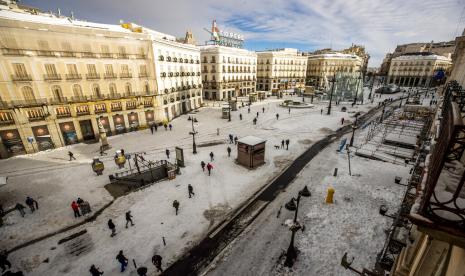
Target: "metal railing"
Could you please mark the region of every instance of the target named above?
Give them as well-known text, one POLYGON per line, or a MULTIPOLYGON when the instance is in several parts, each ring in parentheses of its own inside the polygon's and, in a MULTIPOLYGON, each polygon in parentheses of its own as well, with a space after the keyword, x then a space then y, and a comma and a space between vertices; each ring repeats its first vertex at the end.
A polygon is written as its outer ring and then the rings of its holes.
POLYGON ((12 80, 15 81, 32 81, 32 79, 31 75, 27 74, 23 75, 11 75, 12 80))
POLYGON ((44 80, 49 81, 54 81, 61 80, 62 78, 60 74, 45 74, 43 75, 44 79, 44 80))
POLYGON ((82 75, 80 74, 66 74, 65 76, 67 80, 73 80, 82 79, 82 75))

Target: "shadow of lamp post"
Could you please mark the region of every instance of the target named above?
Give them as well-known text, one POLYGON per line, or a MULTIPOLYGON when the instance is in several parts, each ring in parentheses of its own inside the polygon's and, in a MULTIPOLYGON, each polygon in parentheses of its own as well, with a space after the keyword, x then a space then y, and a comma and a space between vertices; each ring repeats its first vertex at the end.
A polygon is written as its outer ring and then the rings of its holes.
POLYGON ((290 230, 292 234, 290 244, 287 251, 286 255, 286 259, 284 265, 288 267, 292 267, 297 257, 297 253, 294 244, 295 235, 296 231, 300 230, 300 229, 304 230, 304 227, 297 221, 297 217, 300 200, 301 197, 308 197, 312 196, 306 185, 301 191, 299 191, 297 199, 293 198, 287 203, 285 204, 285 208, 290 211, 295 211, 293 223, 290 227, 290 230))

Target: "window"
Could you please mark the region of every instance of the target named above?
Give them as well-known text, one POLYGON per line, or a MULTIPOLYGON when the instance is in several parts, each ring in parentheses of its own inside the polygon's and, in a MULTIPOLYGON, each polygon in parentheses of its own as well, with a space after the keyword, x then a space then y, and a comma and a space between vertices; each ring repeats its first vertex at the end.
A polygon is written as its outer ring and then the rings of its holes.
MULTIPOLYGON (((143 64, 139 66, 139 74, 142 76, 147 76, 147 66, 144 64, 143 64)), ((163 71, 162 68, 161 71, 163 71)))
POLYGON ((126 83, 125 88, 125 92, 127 93, 131 93, 132 92, 132 88, 130 83, 126 83))
POLYGON ((67 69, 69 74, 72 75, 77 75, 78 73, 76 64, 67 64, 67 69))
POLYGON ((91 75, 96 76, 97 74, 96 68, 95 64, 87 64, 87 66, 88 74, 91 75))
POLYGON ((22 91, 23 96, 25 100, 30 101, 35 101, 35 98, 32 88, 28 86, 26 86, 21 89, 22 91))
POLYGON ((127 56, 126 53, 126 48, 123 46, 119 46, 118 49, 118 53, 119 51, 118 55, 121 57, 125 58, 127 56))
POLYGON ((92 87, 93 95, 95 98, 101 98, 102 95, 98 84, 94 84, 92 87))
POLYGON ((20 63, 14 63, 12 64, 14 71, 15 75, 18 77, 27 77, 27 75, 28 75, 24 64, 20 63))
POLYGON ((101 54, 102 52, 101 56, 104 57, 111 57, 111 55, 110 50, 108 45, 102 45, 101 48, 101 54))
POLYGON ((57 76, 57 73, 56 68, 54 64, 45 64, 46 75, 47 74, 49 76, 57 76))
POLYGON ((72 88, 74 97, 78 98, 82 98, 83 97, 82 90, 81 86, 78 84, 74 84, 72 88))
POLYGON ((110 97, 111 95, 112 97, 116 96, 117 90, 116 85, 114 83, 110 83, 109 86, 110 97))
POLYGON ((113 76, 114 74, 112 64, 105 64, 105 74, 109 76, 113 76))
POLYGON ((121 67, 121 72, 122 76, 129 76, 129 68, 128 64, 122 64, 121 67))
POLYGON ((57 85, 55 85, 51 88, 53 96, 56 101, 61 103, 62 101, 63 103, 64 99, 62 92, 61 87, 57 85))

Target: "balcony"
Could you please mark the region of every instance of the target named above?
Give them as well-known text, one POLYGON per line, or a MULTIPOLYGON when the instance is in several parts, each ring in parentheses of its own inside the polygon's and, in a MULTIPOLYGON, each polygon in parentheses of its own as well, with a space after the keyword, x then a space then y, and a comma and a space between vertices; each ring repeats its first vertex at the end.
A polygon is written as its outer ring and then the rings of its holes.
POLYGON ((24 100, 19 100, 11 101, 11 104, 15 107, 26 107, 41 106, 49 104, 46 98, 40 98, 42 99, 24 100))
POLYGON ((121 73, 120 76, 121 79, 128 79, 132 78, 132 74, 130 73, 121 73))
POLYGON ((114 73, 105 73, 104 75, 104 79, 116 79, 117 77, 118 76, 114 73))
POLYGON ((91 52, 81 52, 81 57, 84 58, 96 58, 96 54, 91 52))
POLYGON ((79 116, 89 115, 90 113, 89 106, 85 105, 80 105, 82 106, 77 106, 76 109, 76 114, 79 116))
POLYGON ((129 55, 125 53, 118 53, 117 56, 119 59, 129 59, 129 55))
POLYGON ((126 108, 127 110, 136 109, 137 107, 137 102, 135 101, 130 101, 126 102, 126 108))
POLYGON ((55 56, 55 55, 53 51, 49 51, 39 50, 38 52, 37 50, 37 55, 40 56, 51 57, 55 56))
POLYGON ((445 94, 443 104, 439 108, 438 113, 439 123, 437 123, 435 130, 435 143, 431 145, 431 149, 427 166, 424 171, 423 178, 420 185, 423 189, 419 195, 423 195, 420 199, 420 203, 418 207, 412 209, 411 215, 409 217, 414 223, 427 229, 432 229, 432 235, 449 235, 458 236, 465 241, 465 165, 462 159, 465 149, 464 136, 465 138, 465 126, 463 118, 463 113, 465 106, 465 92, 457 83, 449 84, 445 94), (439 234, 439 230, 444 233, 439 234))
POLYGON ((107 105, 103 103, 101 104, 95 104, 94 107, 94 113, 96 114, 105 113, 107 111, 106 106, 107 105))
POLYGON ((101 53, 100 56, 102 58, 113 58, 114 57, 113 54, 109 53, 101 53))
POLYGON ((97 73, 93 73, 91 74, 86 74, 86 79, 89 80, 94 80, 102 78, 99 76, 101 75, 97 73))
POLYGON ((82 75, 80 74, 67 74, 65 76, 67 81, 68 80, 80 80, 82 79, 82 75))
POLYGON ((46 74, 44 75, 43 76, 44 80, 47 81, 60 81, 62 78, 60 74, 46 74))
POLYGON ((70 98, 69 97, 69 102, 76 103, 87 102, 89 99, 85 96, 74 96, 70 98))
POLYGON ((121 111, 122 109, 122 103, 120 102, 113 102, 115 103, 111 103, 111 111, 113 112, 117 111, 121 111))
POLYGON ((57 107, 55 110, 57 118, 71 117, 71 111, 69 106, 59 106, 61 107, 57 107))
POLYGON ((0 112, 0 125, 8 125, 13 124, 15 123, 14 118, 11 112, 0 112))
POLYGON ((54 105, 68 103, 68 98, 66 97, 61 97, 59 98, 51 98, 49 99, 49 103, 50 105, 54 105))
POLYGON ((23 75, 11 75, 12 80, 16 82, 31 81, 32 81, 32 79, 31 75, 27 74, 23 75))
POLYGON ((20 49, 6 48, 4 48, 2 49, 3 55, 10 56, 22 56, 26 55, 24 50, 20 49))
POLYGON ((125 92, 123 95, 123 97, 134 97, 138 95, 138 93, 134 92, 125 92))

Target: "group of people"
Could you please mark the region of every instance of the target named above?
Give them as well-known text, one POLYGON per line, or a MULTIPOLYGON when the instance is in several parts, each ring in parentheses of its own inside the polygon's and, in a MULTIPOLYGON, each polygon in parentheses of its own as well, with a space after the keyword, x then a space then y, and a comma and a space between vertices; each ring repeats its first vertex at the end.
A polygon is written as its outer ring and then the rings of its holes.
MULTIPOLYGON (((112 220, 113 219, 109 219, 107 223, 109 230, 110 228, 111 233, 110 237, 114 237, 117 233, 116 232, 116 226, 112 220)), ((129 222, 131 226, 133 226, 135 225, 132 219, 133 217, 131 213, 131 211, 127 211, 125 214, 126 223, 125 228, 129 228, 128 227, 129 222)))
MULTIPOLYGON (((202 171, 205 171, 205 168, 207 168, 208 172, 209 177, 211 174, 211 172, 213 168, 213 166, 210 162, 206 164, 204 161, 201 161, 201 165, 202 171)), ((212 162, 214 159, 214 155, 212 151, 210 154, 210 158, 212 162)))
MULTIPOLYGON (((115 259, 117 260, 117 261, 120 265, 120 272, 124 272, 126 269, 129 263, 128 259, 124 254, 123 250, 120 250, 115 259)), ((158 272, 163 272, 162 265, 162 257, 159 255, 155 253, 152 257, 152 262, 154 266, 155 266, 158 272)), ((101 269, 97 267, 93 264, 92 264, 89 271, 90 272, 92 276, 99 276, 104 274, 104 272, 99 270, 101 269)), ((140 276, 146 276, 148 271, 148 267, 141 266, 136 269, 137 274, 140 276)), ((133 259, 135 267, 135 261, 133 259)))
MULTIPOLYGON (((150 129, 152 136, 158 129, 158 125, 155 123, 150 125, 150 129)), ((173 126, 170 122, 170 124, 164 123, 163 126, 166 132, 167 131, 169 127, 170 132, 172 130, 173 126)))
MULTIPOLYGON (((29 196, 27 196, 25 202, 31 211, 32 214, 34 211, 39 209, 38 203, 36 200, 29 196)), ((24 210, 26 207, 20 203, 16 203, 15 207, 19 212, 22 217, 26 216, 25 215, 25 211, 24 210)))
POLYGON ((231 144, 235 143, 233 144, 237 145, 238 139, 238 137, 231 134, 229 134, 229 143, 231 144))
POLYGON ((91 210, 89 202, 83 200, 82 198, 78 197, 76 201, 72 201, 71 205, 74 215, 75 218, 81 217, 81 215, 85 215, 91 212, 91 210))

